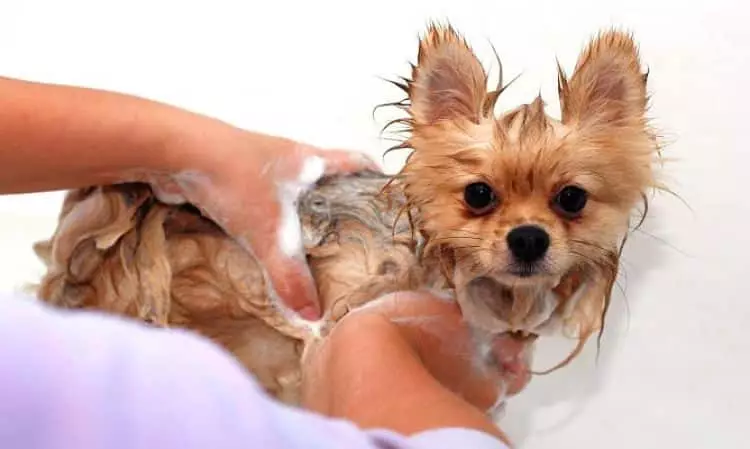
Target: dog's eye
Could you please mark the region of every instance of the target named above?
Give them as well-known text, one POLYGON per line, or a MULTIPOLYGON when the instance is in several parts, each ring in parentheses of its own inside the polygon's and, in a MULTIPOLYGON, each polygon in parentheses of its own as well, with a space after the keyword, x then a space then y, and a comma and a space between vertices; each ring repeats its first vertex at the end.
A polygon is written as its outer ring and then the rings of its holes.
POLYGON ((487 184, 483 182, 475 182, 465 187, 464 194, 464 201, 474 214, 480 215, 488 212, 496 206, 497 200, 494 190, 487 184))
POLYGON ((586 191, 576 186, 565 186, 557 195, 554 201, 557 208, 564 214, 570 216, 577 216, 583 209, 587 203, 588 195, 586 191))

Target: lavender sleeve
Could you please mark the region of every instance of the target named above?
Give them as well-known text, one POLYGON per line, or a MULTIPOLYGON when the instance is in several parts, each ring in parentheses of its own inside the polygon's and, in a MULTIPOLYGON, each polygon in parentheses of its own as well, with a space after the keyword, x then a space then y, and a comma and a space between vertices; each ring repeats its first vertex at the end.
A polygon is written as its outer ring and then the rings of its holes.
POLYGON ((52 309, 27 298, 0 295, 0 448, 7 449, 119 449, 260 448, 264 449, 335 448, 358 449, 435 449, 465 447, 480 449, 507 449, 502 443, 481 432, 465 429, 444 429, 427 432, 407 438, 388 431, 363 431, 347 421, 329 419, 280 404, 268 398, 234 359, 210 342, 186 332, 151 329, 128 321, 91 312, 70 312, 52 309))

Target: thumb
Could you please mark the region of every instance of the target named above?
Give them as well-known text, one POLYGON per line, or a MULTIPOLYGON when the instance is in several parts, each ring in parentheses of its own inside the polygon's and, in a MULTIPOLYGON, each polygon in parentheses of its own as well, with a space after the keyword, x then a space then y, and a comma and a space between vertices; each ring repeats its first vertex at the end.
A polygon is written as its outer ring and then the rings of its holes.
MULTIPOLYGON (((296 312, 306 319, 315 320, 320 317, 320 309, 316 287, 305 258, 302 240, 302 230, 295 209, 296 205, 287 198, 284 204, 277 199, 261 198, 251 207, 244 208, 242 218, 229 223, 252 224, 252 232, 231 232, 238 240, 256 259, 264 271, 269 295, 271 299, 296 312)), ((228 230, 233 231, 231 225, 228 230)))
POLYGON ((263 254, 258 257, 268 276, 270 293, 285 306, 296 312, 305 319, 314 320, 320 318, 320 309, 316 287, 309 268, 302 256, 291 256, 284 254, 274 244, 267 253, 263 254))
POLYGON ((354 173, 363 170, 367 170, 380 171, 380 168, 376 162, 365 153, 338 149, 329 149, 325 150, 317 150, 316 155, 323 158, 325 162, 325 175, 354 173))

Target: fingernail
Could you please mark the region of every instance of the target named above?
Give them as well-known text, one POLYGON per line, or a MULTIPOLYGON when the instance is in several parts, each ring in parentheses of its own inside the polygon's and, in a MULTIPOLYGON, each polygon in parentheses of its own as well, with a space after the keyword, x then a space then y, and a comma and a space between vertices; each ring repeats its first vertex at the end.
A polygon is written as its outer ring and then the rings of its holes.
POLYGON ((307 320, 313 321, 319 319, 320 313, 316 307, 309 305, 311 306, 306 306, 299 310, 298 313, 301 317, 307 320))

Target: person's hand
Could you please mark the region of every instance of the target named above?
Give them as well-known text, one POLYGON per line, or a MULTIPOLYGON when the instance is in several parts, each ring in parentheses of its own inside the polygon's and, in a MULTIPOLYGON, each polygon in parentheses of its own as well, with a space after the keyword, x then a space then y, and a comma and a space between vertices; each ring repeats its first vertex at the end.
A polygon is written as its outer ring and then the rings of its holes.
POLYGON ((195 205, 250 251, 262 265, 275 295, 287 306, 308 319, 317 319, 320 313, 316 289, 303 253, 301 230, 296 205, 297 198, 324 175, 378 168, 373 161, 360 153, 337 150, 325 150, 285 139, 237 130, 228 133, 224 132, 218 136, 206 135, 212 147, 196 149, 192 167, 166 176, 152 176, 148 179, 161 199, 168 202, 187 201, 195 205))
MULTIPOLYGON (((516 394, 525 387, 531 376, 525 346, 509 338, 490 340, 476 336, 463 320, 456 303, 425 292, 402 292, 387 296, 351 312, 334 327, 326 338, 309 346, 303 357, 303 405, 320 413, 356 420, 361 425, 389 425, 407 430, 429 427, 431 422, 419 423, 431 413, 431 405, 421 404, 420 416, 383 416, 389 406, 403 410, 411 395, 418 397, 420 388, 427 388, 430 381, 416 375, 414 382, 410 384, 411 375, 423 369, 457 400, 471 404, 481 416, 506 396, 516 394), (389 402, 389 395, 395 395, 394 403, 389 402), (382 405, 372 403, 373 398, 382 405)), ((448 411, 439 412, 435 402, 433 410, 444 426, 457 426, 460 421, 452 422, 448 415, 461 407, 454 400, 448 411)), ((435 401, 432 395, 425 395, 426 400, 435 401)))
POLYGON ((221 121, 168 105, 131 96, 98 90, 36 83, 0 78, 0 141, 4 142, 0 154, 0 194, 70 189, 126 182, 148 182, 162 201, 174 204, 189 202, 195 205, 256 256, 276 294, 285 304, 308 318, 317 318, 318 308, 316 290, 303 256, 300 225, 296 215, 295 201, 302 191, 317 181, 322 175, 377 167, 373 162, 360 154, 341 151, 326 151, 285 139, 246 131, 221 121))

